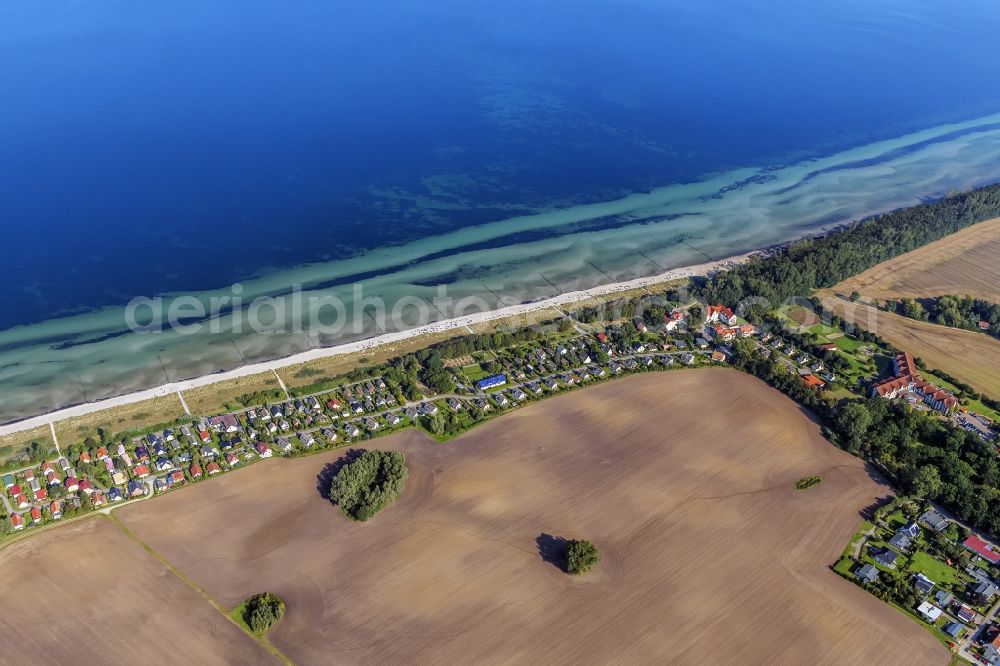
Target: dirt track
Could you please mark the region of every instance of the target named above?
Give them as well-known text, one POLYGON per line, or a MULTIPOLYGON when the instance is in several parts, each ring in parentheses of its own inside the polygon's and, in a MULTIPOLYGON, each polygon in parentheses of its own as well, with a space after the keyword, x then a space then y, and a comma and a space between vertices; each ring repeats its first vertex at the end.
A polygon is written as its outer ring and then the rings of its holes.
POLYGON ((828 570, 860 520, 859 511, 888 490, 871 479, 860 462, 829 445, 795 404, 751 377, 727 369, 645 375, 554 399, 498 420, 443 446, 412 432, 380 440, 380 447, 406 451, 412 476, 403 499, 368 524, 351 524, 316 492, 316 476, 338 453, 288 461, 276 460, 119 512, 120 519, 227 607, 265 589, 286 599, 289 612, 270 637, 281 650, 299 663, 553 662, 788 663, 947 663, 947 652, 914 622, 828 570), (588 578, 572 579, 541 557, 551 544, 547 536, 591 538, 602 550, 605 561, 588 578), (825 482, 805 493, 794 490, 795 480, 819 472, 825 482))

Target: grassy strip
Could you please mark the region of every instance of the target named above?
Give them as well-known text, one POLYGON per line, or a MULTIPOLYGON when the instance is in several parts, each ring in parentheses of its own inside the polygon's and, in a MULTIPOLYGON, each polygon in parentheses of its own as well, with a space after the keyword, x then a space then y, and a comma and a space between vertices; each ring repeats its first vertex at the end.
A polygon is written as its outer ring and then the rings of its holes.
MULTIPOLYGON (((182 581, 209 603, 215 610, 242 629, 252 638, 288 666, 292 666, 293 662, 277 648, 264 636, 259 636, 249 629, 245 622, 239 621, 232 616, 237 610, 230 611, 224 607, 199 585, 176 567, 163 556, 127 528, 118 518, 111 514, 107 514, 108 519, 130 539, 139 545, 182 581)), ((236 609, 242 610, 242 604, 236 609)))

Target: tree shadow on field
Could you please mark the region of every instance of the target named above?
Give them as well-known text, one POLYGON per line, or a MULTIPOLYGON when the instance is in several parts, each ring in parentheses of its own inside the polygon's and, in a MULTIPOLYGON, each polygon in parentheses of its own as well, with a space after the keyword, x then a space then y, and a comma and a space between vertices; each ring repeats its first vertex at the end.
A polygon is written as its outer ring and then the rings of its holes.
POLYGON ((340 458, 333 462, 326 464, 317 476, 317 491, 323 499, 330 500, 330 490, 333 479, 343 467, 358 459, 366 450, 361 449, 350 449, 340 458))
POLYGON ((542 560, 556 567, 561 571, 567 573, 567 562, 566 558, 567 540, 562 537, 558 537, 545 533, 541 533, 536 539, 537 548, 542 560))
POLYGON ((887 504, 895 498, 891 495, 888 495, 880 498, 876 498, 874 502, 862 508, 859 512, 860 517, 864 520, 872 521, 874 518, 876 510, 887 504))

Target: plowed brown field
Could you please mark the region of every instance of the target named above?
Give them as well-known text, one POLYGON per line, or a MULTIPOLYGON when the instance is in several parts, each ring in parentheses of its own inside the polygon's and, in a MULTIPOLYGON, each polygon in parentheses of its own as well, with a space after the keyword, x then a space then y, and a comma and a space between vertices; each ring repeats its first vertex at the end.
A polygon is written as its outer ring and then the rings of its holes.
MULTIPOLYGON (((614 382, 525 408, 442 446, 412 431, 377 441, 379 447, 405 451, 412 474, 403 498, 367 524, 350 523, 317 492, 316 476, 342 453, 268 462, 116 512, 123 524, 229 608, 253 593, 266 590, 279 594, 289 604, 286 616, 269 636, 274 644, 298 663, 947 663, 948 652, 915 622, 828 570, 860 522, 859 511, 889 493, 860 463, 822 439, 817 426, 792 402, 754 378, 728 369, 651 374, 614 382), (588 537, 603 551, 603 562, 588 577, 569 577, 542 557, 553 537, 588 537), (809 474, 822 474, 822 485, 796 492, 794 482, 809 474)), ((94 563, 70 577, 75 598, 132 604, 132 581, 112 592, 91 581, 94 563)), ((79 630, 62 634, 61 646, 127 639, 129 633, 79 630)), ((63 567, 75 560, 78 536, 62 534, 50 544, 63 567)), ((193 613, 166 600, 158 609, 176 623, 193 613)), ((42 588, 25 585, 24 596, 44 596, 42 588)), ((37 621, 22 626, 21 633, 42 632, 37 621)), ((228 652, 231 642, 219 640, 215 647, 228 652)))

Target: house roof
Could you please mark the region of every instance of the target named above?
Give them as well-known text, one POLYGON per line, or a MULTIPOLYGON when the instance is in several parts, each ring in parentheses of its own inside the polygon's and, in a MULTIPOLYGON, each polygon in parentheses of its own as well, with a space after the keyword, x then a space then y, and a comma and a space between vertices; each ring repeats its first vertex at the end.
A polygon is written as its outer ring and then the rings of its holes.
POLYGON ((824 382, 814 375, 810 374, 801 377, 803 381, 806 385, 810 387, 821 388, 825 386, 824 382))
POLYGON ((898 553, 888 548, 884 548, 875 555, 875 559, 884 564, 893 564, 898 557, 898 553))
POLYGON ((997 564, 1000 560, 1000 554, 996 553, 992 545, 973 533, 963 542, 963 546, 990 562, 992 564, 997 564))

